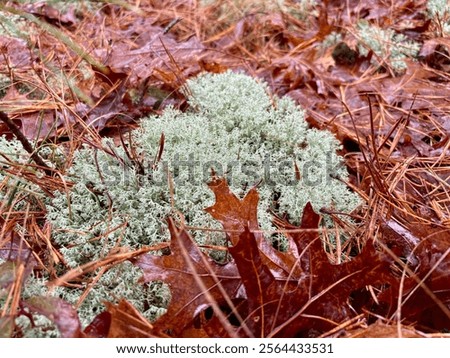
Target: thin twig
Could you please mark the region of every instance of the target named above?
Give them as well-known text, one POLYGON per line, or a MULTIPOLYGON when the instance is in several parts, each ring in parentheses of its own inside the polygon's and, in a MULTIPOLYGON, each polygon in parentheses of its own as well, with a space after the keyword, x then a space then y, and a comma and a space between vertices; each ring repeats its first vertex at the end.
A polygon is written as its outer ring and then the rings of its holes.
POLYGON ((0 120, 5 123, 18 140, 20 141, 23 147, 30 155, 33 161, 40 167, 44 170, 47 175, 52 176, 53 170, 52 168, 48 166, 35 150, 33 148, 31 144, 21 131, 19 127, 7 116, 7 114, 0 110, 0 120))

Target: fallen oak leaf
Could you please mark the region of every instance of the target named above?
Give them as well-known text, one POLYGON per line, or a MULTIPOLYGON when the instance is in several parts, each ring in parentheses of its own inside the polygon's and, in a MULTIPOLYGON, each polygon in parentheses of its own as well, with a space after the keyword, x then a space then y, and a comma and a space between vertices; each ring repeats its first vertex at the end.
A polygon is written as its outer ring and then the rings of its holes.
POLYGON ((254 236, 246 226, 243 233, 239 236, 239 240, 229 250, 240 273, 247 297, 249 313, 245 319, 247 325, 256 337, 264 337, 269 333, 274 316, 274 312, 278 303, 278 298, 282 297, 282 285, 277 282, 270 270, 263 262, 261 255, 254 236))
MULTIPOLYGON (((441 228, 430 225, 424 225, 410 224, 408 228, 413 236, 421 239, 420 243, 412 250, 412 254, 416 259, 416 261, 408 262, 409 267, 405 267, 405 270, 408 274, 405 279, 404 286, 402 291, 401 310, 401 318, 407 322, 419 324, 425 329, 431 331, 440 331, 450 326, 450 310, 448 306, 450 302, 450 282, 449 278, 450 262, 450 231, 445 228, 441 228)), ((393 307, 394 311, 399 307, 393 307)))
POLYGON ((397 261, 403 270, 402 281, 394 282, 389 290, 382 292, 379 298, 382 301, 391 303, 383 314, 391 319, 400 319, 405 322, 420 326, 422 330, 433 332, 445 329, 450 326, 450 311, 448 307, 450 300, 450 282, 448 278, 448 273, 450 269, 450 231, 444 227, 429 225, 423 223, 405 222, 401 225, 390 221, 380 226, 381 242, 386 246, 386 250, 390 250, 393 257, 398 256, 397 261), (406 258, 405 263, 400 257, 406 258))
POLYGON ((351 295, 370 285, 379 286, 386 284, 393 284, 395 280, 392 275, 390 267, 394 260, 385 253, 377 251, 373 241, 367 242, 361 253, 350 261, 339 265, 331 264, 323 248, 318 229, 320 217, 313 209, 309 202, 304 209, 300 227, 295 230, 291 230, 296 227, 284 220, 278 219, 275 223, 280 227, 288 229, 285 234, 291 237, 297 246, 301 269, 305 277, 305 284, 309 289, 309 297, 314 298, 314 303, 310 300, 302 302, 302 296, 294 300, 302 312, 296 319, 291 321, 282 328, 278 327, 278 334, 282 336, 298 335, 300 331, 313 329, 320 331, 330 329, 330 324, 337 324, 353 317, 355 306, 360 308, 357 298, 353 297, 351 307, 349 302, 351 295), (305 319, 305 317, 317 317, 311 320, 305 319))
POLYGON ((103 312, 96 316, 89 326, 83 331, 87 336, 100 338, 104 337, 109 338, 146 338, 153 337, 152 332, 153 326, 137 311, 135 307, 123 298, 118 304, 113 304, 109 302, 104 303, 107 309, 103 312))
POLYGON ((195 276, 201 277, 202 283, 207 288, 207 294, 219 304, 225 304, 224 291, 231 298, 235 297, 241 284, 241 280, 235 265, 231 262, 224 265, 217 265, 214 261, 203 254, 184 229, 177 229, 169 219, 169 229, 171 234, 170 255, 157 256, 148 254, 140 256, 134 263, 145 272, 141 280, 145 283, 155 281, 162 281, 170 286, 172 297, 166 313, 154 323, 154 332, 165 335, 169 334, 176 337, 183 336, 183 332, 189 329, 193 326, 196 317, 202 310, 211 306, 211 302, 207 299, 206 292, 199 287, 195 276), (186 253, 189 257, 190 263, 195 270, 191 269, 185 258, 186 253), (224 289, 220 289, 219 284, 224 289))
POLYGON ((232 244, 236 244, 239 240, 239 236, 247 227, 251 232, 259 229, 257 218, 257 205, 259 200, 259 196, 254 186, 241 201, 235 194, 233 194, 227 183, 226 179, 222 178, 214 177, 208 184, 209 188, 214 192, 216 202, 213 205, 205 209, 212 217, 220 222, 229 236, 232 244))
POLYGON ((297 227, 280 218, 275 218, 274 223, 280 228, 290 230, 301 229, 296 232, 291 234, 287 233, 286 236, 291 238, 294 242, 296 246, 302 271, 303 272, 307 272, 313 275, 313 272, 318 271, 320 264, 329 261, 322 247, 321 241, 319 237, 318 231, 320 220, 320 216, 314 211, 310 202, 308 202, 304 208, 300 227, 297 227))
MULTIPOLYGON (((274 261, 277 257, 276 250, 271 251, 266 249, 266 255, 261 255, 261 249, 255 250, 256 242, 264 240, 262 233, 258 230, 257 213, 258 195, 256 188, 252 188, 242 200, 235 196, 228 187, 225 179, 214 178, 209 185, 216 198, 215 204, 205 210, 222 223, 233 244, 230 250, 241 275, 247 296, 250 317, 257 312, 261 313, 263 304, 271 319, 270 329, 263 329, 265 337, 278 327, 279 331, 276 335, 286 337, 308 334, 305 330, 324 331, 353 316, 353 311, 348 302, 351 295, 368 285, 382 285, 391 281, 390 265, 393 260, 385 254, 378 252, 372 242, 368 242, 362 253, 350 262, 339 265, 332 265, 329 261, 319 236, 320 217, 313 209, 310 203, 305 206, 300 227, 294 226, 282 219, 275 219, 275 223, 282 229, 287 229, 285 235, 295 243, 297 252, 291 252, 286 255, 291 261, 290 268, 278 277, 278 284, 274 284, 273 277, 268 269, 274 267, 274 261), (293 286, 290 281, 296 269, 300 271, 297 282, 293 286), (295 319, 290 321, 299 311, 303 312, 295 319), (286 321, 290 322, 288 326, 281 328, 286 321), (265 286, 265 292, 260 291, 261 286, 265 286)), ((256 337, 260 335, 260 326, 250 324, 256 337)), ((264 326, 267 322, 258 316, 264 326)))
MULTIPOLYGON (((213 218, 220 222, 229 237, 232 244, 236 244, 239 240, 239 236, 247 229, 253 234, 256 241, 261 252, 260 253, 265 265, 269 267, 273 275, 277 278, 285 277, 289 275, 294 279, 300 279, 300 273, 298 272, 297 257, 291 253, 287 253, 281 252, 275 249, 268 243, 263 234, 259 229, 257 214, 257 208, 259 200, 259 195, 255 187, 251 188, 242 200, 237 197, 230 189, 225 178, 214 177, 208 185, 215 195, 215 204, 205 209, 213 218)), ((293 247, 291 239, 288 246, 293 247)))
POLYGON ((259 228, 257 217, 257 208, 259 196, 255 186, 250 190, 241 201, 230 189, 225 179, 215 177, 208 185, 214 193, 216 201, 213 205, 205 210, 221 223, 230 238, 233 245, 229 250, 239 271, 247 298, 247 311, 245 322, 255 337, 263 337, 268 336, 273 328, 293 315, 297 308, 297 301, 307 301, 306 287, 301 283, 297 256, 292 253, 282 253, 276 250, 268 244, 259 228))

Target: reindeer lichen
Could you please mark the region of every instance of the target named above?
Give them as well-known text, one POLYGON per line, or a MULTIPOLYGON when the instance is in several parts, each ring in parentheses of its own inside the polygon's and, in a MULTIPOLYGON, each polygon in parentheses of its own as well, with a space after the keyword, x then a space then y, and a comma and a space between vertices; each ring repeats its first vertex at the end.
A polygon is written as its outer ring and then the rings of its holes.
MULTIPOLYGON (((103 139, 103 150, 86 146, 75 153, 72 166, 66 175, 66 181, 74 184, 68 192, 57 192, 46 201, 48 222, 52 225, 52 240, 64 257, 66 263, 71 269, 104 257, 120 246, 136 248, 169 240, 165 219, 168 214, 192 227, 221 228, 203 209, 213 204, 214 198, 207 185, 212 173, 227 178, 231 188, 237 195, 243 196, 251 186, 257 185, 260 196, 258 217, 262 230, 272 230, 271 213, 288 216, 293 223, 298 223, 306 203, 310 201, 317 212, 324 207, 340 212, 350 212, 358 206, 360 199, 343 184, 349 176, 337 151, 341 146, 331 133, 310 128, 304 118, 304 111, 287 97, 281 98, 271 94, 267 85, 241 73, 226 72, 221 74, 203 74, 187 82, 190 109, 184 112, 169 107, 160 115, 143 119, 140 128, 134 131, 125 146, 116 144, 110 139, 103 139)), ((154 283, 145 288, 136 283, 138 274, 131 266, 121 271, 124 263, 107 271, 95 284, 78 311, 85 326, 101 309, 101 302, 125 297, 150 318, 162 314, 158 307, 164 307, 170 298, 167 287, 154 283)), ((226 244, 224 234, 192 229, 193 237, 201 244, 226 244)), ((75 305, 85 287, 78 289, 60 288, 60 296, 75 305)), ((88 280, 95 277, 97 270, 88 280)))
MULTIPOLYGON (((203 209, 213 203, 213 196, 206 184, 212 173, 227 177, 231 188, 241 196, 252 186, 259 183, 260 201, 258 216, 262 229, 272 230, 270 210, 279 215, 287 214, 293 222, 298 222, 304 206, 309 200, 316 210, 326 207, 345 212, 353 211, 360 199, 343 184, 347 177, 347 172, 336 152, 341 147, 331 133, 308 128, 303 111, 291 100, 270 95, 267 85, 243 74, 227 72, 222 74, 205 74, 188 81, 190 111, 182 112, 173 108, 167 108, 162 115, 143 119, 141 128, 134 131, 128 147, 115 146, 109 138, 104 140, 104 151, 86 147, 77 153, 68 178, 76 183, 69 194, 60 193, 49 203, 47 217, 54 227, 54 238, 72 267, 104 256, 118 243, 135 247, 149 245, 169 239, 163 219, 170 213, 184 216, 186 223, 191 226, 221 228, 203 209), (161 159, 155 161, 161 149, 161 159), (164 146, 160 145, 163 134, 164 146)), ((200 243, 218 243, 220 235, 198 231, 193 234, 200 243)))
POLYGON ((391 66, 395 73, 400 73, 406 70, 407 66, 405 62, 405 58, 416 58, 420 50, 420 45, 416 42, 409 40, 405 35, 397 33, 393 30, 385 30, 375 25, 370 24, 367 20, 360 20, 357 25, 357 34, 360 42, 359 49, 360 54, 367 55, 370 49, 373 51, 374 55, 372 62, 380 66, 391 66))
POLYGON ((428 0, 427 5, 427 15, 432 21, 435 26, 437 31, 436 31, 438 36, 443 37, 450 36, 450 4, 448 0, 428 0))

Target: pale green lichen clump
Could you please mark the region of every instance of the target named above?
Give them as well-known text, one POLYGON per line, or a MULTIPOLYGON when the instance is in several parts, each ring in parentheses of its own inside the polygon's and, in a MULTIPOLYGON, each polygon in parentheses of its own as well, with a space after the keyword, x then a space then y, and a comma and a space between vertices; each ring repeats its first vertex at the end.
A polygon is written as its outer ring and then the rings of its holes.
MULTIPOLYGON (((16 211, 25 210, 27 205, 33 201, 32 197, 38 198, 44 196, 44 193, 40 190, 39 186, 24 179, 23 171, 33 171, 39 176, 37 170, 27 164, 32 163, 30 154, 25 151, 19 141, 15 140, 7 140, 5 136, 0 136, 0 210, 5 211, 11 209, 16 211), (16 171, 10 171, 12 166, 16 166, 16 171)), ((58 167, 65 159, 63 153, 55 146, 49 145, 40 147, 34 149, 50 167, 58 167)))
POLYGON ((427 3, 427 13, 428 17, 432 20, 436 27, 437 31, 437 35, 443 37, 450 36, 450 2, 447 0, 429 0, 427 3))
POLYGON ((336 33, 338 32, 333 31, 325 37, 321 44, 322 49, 323 48, 326 48, 334 46, 342 42, 343 38, 341 33, 336 33))
MULTIPOLYGON (((220 74, 205 74, 188 81, 190 109, 184 113, 173 108, 167 108, 162 115, 143 119, 141 128, 132 132, 132 140, 124 147, 115 145, 111 139, 103 139, 103 150, 86 146, 75 153, 72 166, 66 176, 66 181, 74 184, 68 192, 57 192, 46 201, 48 223, 52 224, 52 239, 63 255, 67 265, 74 268, 106 256, 120 245, 136 248, 169 240, 165 219, 168 214, 192 227, 220 228, 220 224, 213 219, 203 210, 214 203, 214 195, 206 184, 211 178, 211 172, 227 178, 233 192, 241 197, 257 183, 260 196, 258 219, 263 230, 273 230, 270 211, 280 215, 286 214, 292 222, 298 223, 306 203, 310 201, 317 212, 324 206, 338 212, 350 212, 360 204, 360 198, 343 184, 348 176, 346 169, 336 152, 341 146, 331 133, 309 128, 304 118, 304 112, 290 99, 271 96, 267 85, 243 74, 227 72, 220 74)), ((171 297, 166 286, 155 283, 145 287, 137 283, 137 273, 130 267, 123 271, 132 276, 125 281, 125 275, 117 273, 115 267, 105 273, 92 289, 78 311, 85 326, 101 309, 101 302, 125 298, 129 300, 149 318, 158 316, 171 297), (110 283, 117 277, 123 278, 122 282, 110 283)), ((225 244, 224 234, 192 229, 193 237, 201 244, 225 244)), ((78 289, 60 288, 59 295, 75 305, 85 287, 78 289)), ((216 254, 215 259, 224 259, 216 254)))
POLYGON ((369 50, 373 51, 375 55, 372 59, 372 62, 378 65, 386 65, 391 66, 396 73, 400 73, 406 70, 407 66, 405 60, 407 58, 416 58, 420 50, 420 44, 416 42, 409 40, 405 35, 396 33, 394 30, 389 29, 385 30, 375 25, 371 25, 365 20, 360 20, 357 25, 357 35, 360 42, 359 51, 364 56, 368 54, 369 50))
MULTIPOLYGON (((32 273, 23 286, 21 298, 26 300, 32 297, 43 296, 49 296, 58 297, 79 308, 77 310, 82 327, 86 327, 97 315, 104 310, 104 302, 116 302, 121 299, 125 299, 141 312, 143 316, 152 321, 164 313, 170 299, 170 293, 167 285, 156 282, 148 285, 138 282, 142 275, 142 270, 127 261, 114 266, 102 275, 81 303, 78 301, 87 287, 84 285, 77 288, 55 287, 50 291, 46 285, 48 281, 48 276, 37 277, 32 273)), ((60 333, 51 320, 40 314, 33 314, 29 317, 22 315, 16 318, 16 323, 25 337, 59 337, 60 333)), ((8 291, 0 289, 0 309, 3 309, 4 301, 8 291)), ((5 263, 1 258, 0 267, 5 263)))
MULTIPOLYGON (((308 128, 303 111, 288 98, 270 97, 267 86, 243 74, 229 72, 218 75, 204 74, 188 82, 190 110, 185 113, 172 108, 167 108, 161 116, 153 116, 142 121, 142 127, 133 133, 132 150, 116 146, 108 139, 104 140, 105 152, 87 147, 77 153, 68 179, 76 182, 69 195, 60 192, 48 205, 48 220, 53 224, 55 241, 60 245, 69 265, 73 267, 103 256, 120 241, 122 245, 132 246, 149 245, 169 239, 164 220, 168 214, 182 214, 188 225, 221 228, 203 209, 213 204, 213 193, 206 187, 212 170, 219 176, 224 175, 237 195, 243 196, 248 189, 259 182, 260 201, 258 215, 261 227, 268 230, 272 228, 270 210, 280 214, 287 213, 292 221, 298 222, 304 206, 309 200, 317 211, 324 207, 346 212, 353 210, 359 203, 359 198, 346 187, 338 178, 345 180, 348 174, 336 152, 340 143, 328 132, 308 128), (162 132, 164 135, 164 147, 161 159, 158 163, 153 163, 159 151, 162 132), (130 159, 127 152, 137 152, 137 158, 130 159)), ((217 243, 218 236, 198 231, 193 234, 200 243, 217 243)))

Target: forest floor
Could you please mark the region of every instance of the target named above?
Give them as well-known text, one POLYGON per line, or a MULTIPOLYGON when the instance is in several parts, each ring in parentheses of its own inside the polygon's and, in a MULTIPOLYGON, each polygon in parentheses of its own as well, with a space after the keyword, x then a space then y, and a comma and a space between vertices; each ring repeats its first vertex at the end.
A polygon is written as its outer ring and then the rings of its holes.
MULTIPOLYGON (((318 236, 318 215, 306 207, 299 229, 282 222, 277 223, 306 255, 283 254, 258 242, 258 232, 251 229, 253 190, 242 200, 233 196, 222 182, 215 190, 217 207, 224 214, 217 216, 227 231, 227 218, 249 222, 242 234, 250 244, 244 249, 254 255, 250 257, 234 246, 234 280, 219 279, 232 272, 206 259, 198 263, 199 249, 192 246, 186 228, 171 226, 170 255, 149 259, 151 248, 121 248, 77 272, 69 270, 63 275, 56 274, 55 266, 62 263, 58 246, 52 240, 52 229, 45 219, 45 205, 38 202, 16 211, 5 193, 1 207, 0 266, 0 336, 25 337, 16 317, 37 314, 47 315, 65 337, 95 336, 118 337, 155 336, 197 337, 279 336, 356 337, 448 337, 450 318, 450 6, 444 1, 259 1, 107 0, 103 1, 77 1, 3 2, 0 6, 0 88, 1 134, 30 144, 46 142, 65 147, 67 163, 55 171, 30 154, 29 166, 15 165, 2 153, 2 191, 7 194, 10 177, 36 183, 46 192, 68 190, 64 178, 76 149, 82 144, 98 146, 102 137, 121 138, 122 134, 139 126, 139 118, 159 114, 169 105, 186 111, 185 80, 204 72, 240 71, 266 82, 276 96, 288 96, 306 110, 306 119, 311 127, 331 131, 342 144, 341 153, 350 174, 349 187, 360 195, 363 201, 348 232, 350 239, 338 252, 325 252, 318 236), (170 285, 173 295, 166 314, 149 323, 127 300, 111 301, 88 327, 81 327, 75 308, 57 297, 23 299, 22 292, 28 275, 50 275, 49 286, 80 284, 90 271, 103 272, 126 260, 152 265, 167 273, 163 280, 170 285), (294 275, 296 262, 307 260, 317 278, 305 286, 310 292, 289 296, 287 279, 274 280, 274 264, 285 259, 289 273, 294 275), (240 268, 247 259, 255 264, 246 276, 240 268), (243 285, 247 295, 232 295, 228 290, 243 285), (278 289, 258 291, 255 281, 278 289), (184 284, 199 287, 187 295, 184 284), (193 300, 194 295, 204 296, 202 300, 193 300), (180 280, 179 271, 189 277, 180 280)), ((338 226, 339 215, 333 215, 338 226)))

